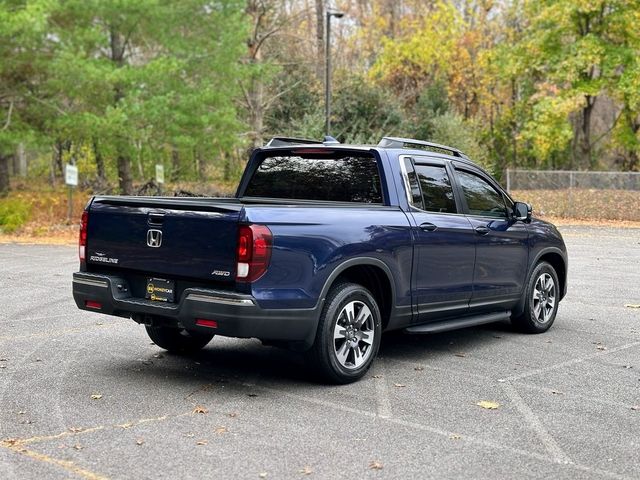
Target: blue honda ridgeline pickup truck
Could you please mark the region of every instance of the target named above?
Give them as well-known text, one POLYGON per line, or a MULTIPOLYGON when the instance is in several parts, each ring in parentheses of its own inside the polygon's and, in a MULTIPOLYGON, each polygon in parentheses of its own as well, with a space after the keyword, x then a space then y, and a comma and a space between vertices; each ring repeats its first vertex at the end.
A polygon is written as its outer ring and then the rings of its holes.
POLYGON ((154 343, 170 352, 187 353, 201 349, 216 335, 260 339, 266 344, 277 344, 304 351, 311 365, 329 382, 348 383, 363 377, 376 355, 383 331, 401 329, 409 333, 433 333, 509 319, 520 330, 531 333, 545 332, 552 324, 567 287, 567 253, 561 234, 553 225, 531 217, 531 206, 513 200, 492 177, 454 148, 416 140, 386 137, 376 146, 342 145, 329 137, 323 142, 278 137, 253 152, 234 198, 184 198, 112 196, 93 196, 82 215, 79 246, 80 272, 73 274, 73 295, 78 308, 131 318, 144 326, 154 343))

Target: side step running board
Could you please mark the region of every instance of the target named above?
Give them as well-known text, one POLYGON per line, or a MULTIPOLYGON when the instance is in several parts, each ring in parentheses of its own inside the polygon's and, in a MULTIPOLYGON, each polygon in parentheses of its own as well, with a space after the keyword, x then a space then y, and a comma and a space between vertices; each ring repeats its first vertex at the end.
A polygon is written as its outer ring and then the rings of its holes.
POLYGON ((427 334, 436 333, 459 329, 506 320, 510 318, 511 312, 508 311, 485 314, 448 320, 423 324, 410 327, 404 329, 404 333, 415 334, 427 334))

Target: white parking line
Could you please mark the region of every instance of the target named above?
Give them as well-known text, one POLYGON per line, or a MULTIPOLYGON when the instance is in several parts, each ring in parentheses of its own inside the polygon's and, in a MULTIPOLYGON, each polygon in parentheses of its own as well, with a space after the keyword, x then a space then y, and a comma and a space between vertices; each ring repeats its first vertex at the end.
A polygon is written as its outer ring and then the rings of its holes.
POLYGON ((554 460, 560 463, 573 463, 566 453, 560 447, 555 440, 546 429, 540 420, 522 398, 510 381, 502 384, 503 389, 509 398, 525 420, 538 437, 554 460))
POLYGON ((608 350, 599 352, 585 357, 573 359, 563 362, 545 367, 540 368, 502 378, 497 381, 499 382, 508 382, 522 379, 555 370, 587 361, 602 356, 618 352, 619 351, 635 347, 640 345, 640 341, 636 341, 622 346, 612 348, 608 350))
POLYGON ((375 361, 373 370, 376 394, 377 412, 381 418, 392 418, 392 410, 388 385, 386 377, 386 370, 383 358, 379 358, 375 361))

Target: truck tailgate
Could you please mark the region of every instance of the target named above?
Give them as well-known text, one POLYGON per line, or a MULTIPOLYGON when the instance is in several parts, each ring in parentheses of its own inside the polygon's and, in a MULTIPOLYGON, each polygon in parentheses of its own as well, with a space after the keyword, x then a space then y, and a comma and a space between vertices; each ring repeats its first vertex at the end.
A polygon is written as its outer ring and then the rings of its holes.
POLYGON ((94 270, 104 267, 131 270, 166 277, 179 277, 220 282, 233 282, 235 278, 238 223, 242 210, 242 204, 235 199, 210 199, 139 197, 95 197, 89 208, 86 260, 88 267, 94 270))

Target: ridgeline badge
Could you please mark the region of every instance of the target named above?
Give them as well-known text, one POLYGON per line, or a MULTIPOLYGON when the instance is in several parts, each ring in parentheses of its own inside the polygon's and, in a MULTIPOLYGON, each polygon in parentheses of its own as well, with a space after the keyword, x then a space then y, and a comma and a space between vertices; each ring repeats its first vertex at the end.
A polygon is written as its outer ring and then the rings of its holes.
POLYGON ((111 258, 106 256, 106 254, 99 252, 95 252, 95 255, 91 255, 89 258, 90 261, 111 264, 118 264, 119 260, 118 258, 111 258))

